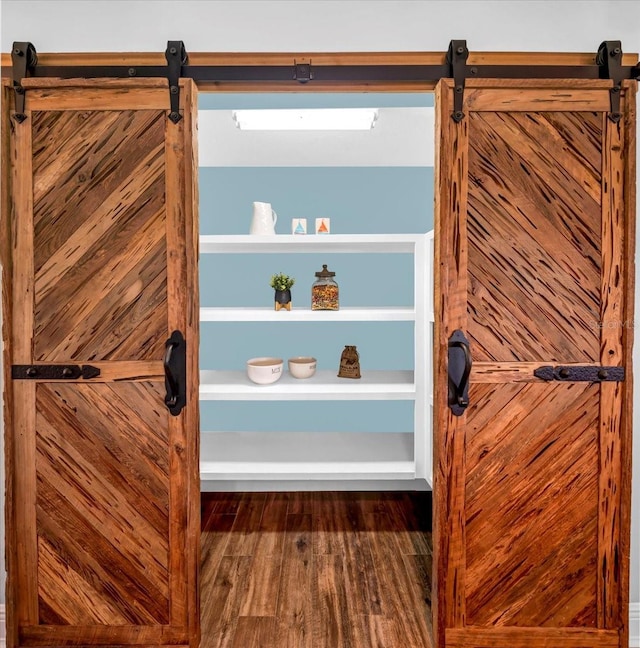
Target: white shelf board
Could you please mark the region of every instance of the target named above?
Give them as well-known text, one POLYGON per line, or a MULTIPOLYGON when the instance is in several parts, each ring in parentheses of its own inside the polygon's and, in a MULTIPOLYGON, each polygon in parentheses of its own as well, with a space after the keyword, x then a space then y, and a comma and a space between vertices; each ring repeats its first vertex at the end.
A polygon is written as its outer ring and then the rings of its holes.
POLYGON ((314 432, 205 432, 201 433, 200 464, 200 476, 202 480, 329 479, 415 479, 415 464, 413 458, 413 433, 314 432))
POLYGON ((310 379, 295 379, 288 374, 285 358, 284 374, 278 382, 270 385, 258 385, 249 380, 245 371, 202 370, 200 374, 200 400, 209 400, 232 401, 236 400, 257 401, 290 400, 415 400, 416 392, 412 370, 381 371, 377 370, 362 371, 362 379, 337 378, 336 370, 320 370, 310 379))
POLYGON ((269 307, 201 307, 200 312, 200 321, 227 322, 291 322, 310 321, 333 322, 356 321, 414 321, 416 315, 414 307, 356 307, 342 308, 337 311, 312 310, 308 308, 297 308, 293 306, 291 311, 282 310, 278 311, 269 307))
POLYGON ((290 253, 329 252, 352 253, 413 253, 417 242, 423 240, 428 234, 330 234, 326 235, 273 235, 267 236, 245 235, 200 235, 200 254, 215 253, 290 253))

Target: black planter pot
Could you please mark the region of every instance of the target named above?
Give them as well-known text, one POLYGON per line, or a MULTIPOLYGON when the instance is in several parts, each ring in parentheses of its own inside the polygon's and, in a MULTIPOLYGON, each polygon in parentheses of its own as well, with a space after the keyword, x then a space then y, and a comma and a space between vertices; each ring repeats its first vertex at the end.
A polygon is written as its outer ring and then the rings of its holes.
POLYGON ((275 310, 280 310, 282 309, 291 310, 291 293, 290 288, 286 290, 275 290, 275 310))

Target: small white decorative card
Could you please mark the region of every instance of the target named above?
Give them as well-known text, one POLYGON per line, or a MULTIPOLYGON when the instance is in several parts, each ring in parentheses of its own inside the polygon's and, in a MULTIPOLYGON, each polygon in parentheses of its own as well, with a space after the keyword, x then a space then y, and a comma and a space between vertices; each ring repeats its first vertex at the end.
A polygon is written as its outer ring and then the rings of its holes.
POLYGON ((315 226, 316 234, 330 234, 330 218, 316 218, 315 222, 315 226))
POLYGON ((292 234, 297 235, 307 234, 307 218, 292 218, 292 234))

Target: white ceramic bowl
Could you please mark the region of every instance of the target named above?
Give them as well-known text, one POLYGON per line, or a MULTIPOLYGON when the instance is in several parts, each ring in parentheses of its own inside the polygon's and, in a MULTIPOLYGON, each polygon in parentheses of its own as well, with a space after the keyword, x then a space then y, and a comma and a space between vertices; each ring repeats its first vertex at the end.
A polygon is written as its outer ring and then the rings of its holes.
POLYGON ((301 379, 308 378, 314 375, 316 370, 317 362, 316 358, 300 356, 298 357, 293 357, 288 360, 288 368, 290 373, 293 377, 301 379))
POLYGON ((247 360, 247 374, 250 380, 258 384, 270 384, 279 380, 283 372, 283 361, 281 358, 269 357, 258 357, 247 360))

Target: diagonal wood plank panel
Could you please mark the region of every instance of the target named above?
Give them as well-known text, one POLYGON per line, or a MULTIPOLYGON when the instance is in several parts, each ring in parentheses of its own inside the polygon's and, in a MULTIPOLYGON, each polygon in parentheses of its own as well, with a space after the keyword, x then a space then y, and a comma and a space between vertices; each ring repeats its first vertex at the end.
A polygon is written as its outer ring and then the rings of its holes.
POLYGON ((601 259, 599 247, 601 214, 600 195, 601 173, 597 161, 601 155, 601 121, 598 115, 590 113, 487 113, 470 113, 468 221, 469 269, 468 296, 469 332, 476 361, 533 361, 582 362, 597 361, 599 354, 598 322, 600 310, 599 286, 601 259))
POLYGON ((38 384, 36 400, 36 449, 39 610, 41 623, 90 625, 95 624, 127 625, 132 623, 159 624, 169 621, 168 526, 169 498, 167 412, 156 407, 163 394, 163 383, 127 383, 81 384, 38 384), (123 422, 115 429, 109 422, 114 415, 123 422))
POLYGON ((596 623, 596 589, 599 396, 599 386, 587 383, 517 383, 500 385, 474 385, 468 414, 466 460, 468 469, 466 482, 467 578, 467 624, 472 625, 508 626, 593 627, 596 623))
POLYGON ((165 117, 162 111, 49 111, 34 113, 33 140, 35 282, 35 359, 43 361, 86 360, 140 360, 161 358, 166 334, 167 311, 164 140, 165 117))

